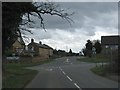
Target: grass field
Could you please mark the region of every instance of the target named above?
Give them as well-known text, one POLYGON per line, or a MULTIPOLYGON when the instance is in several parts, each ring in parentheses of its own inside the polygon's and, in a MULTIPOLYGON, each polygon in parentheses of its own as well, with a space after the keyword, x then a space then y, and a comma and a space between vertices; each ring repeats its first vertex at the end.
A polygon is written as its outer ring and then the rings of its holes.
POLYGON ((47 61, 42 61, 38 63, 26 63, 22 64, 16 63, 12 63, 4 64, 4 70, 5 70, 3 74, 2 87, 3 88, 21 88, 25 87, 26 83, 27 85, 28 83, 29 82, 35 77, 38 72, 38 71, 26 69, 23 67, 35 66, 36 65, 40 65, 46 63, 48 63, 54 60, 45 60, 47 61))

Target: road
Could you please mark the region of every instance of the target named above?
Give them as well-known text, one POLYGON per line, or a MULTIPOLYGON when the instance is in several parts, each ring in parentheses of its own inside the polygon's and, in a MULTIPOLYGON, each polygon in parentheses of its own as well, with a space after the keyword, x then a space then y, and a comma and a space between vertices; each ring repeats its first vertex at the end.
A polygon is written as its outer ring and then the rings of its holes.
MULTIPOLYGON (((74 56, 72 57, 66 57, 55 59, 53 62, 45 64, 32 67, 26 67, 29 69, 38 70, 39 72, 36 76, 26 87, 27 88, 77 88, 81 90, 82 90, 82 88, 118 88, 118 83, 114 81, 108 79, 97 75, 91 72, 90 69, 96 65, 94 63, 90 63, 80 62, 76 60, 78 58, 74 56)), ((112 89, 114 90, 116 89, 112 89)))

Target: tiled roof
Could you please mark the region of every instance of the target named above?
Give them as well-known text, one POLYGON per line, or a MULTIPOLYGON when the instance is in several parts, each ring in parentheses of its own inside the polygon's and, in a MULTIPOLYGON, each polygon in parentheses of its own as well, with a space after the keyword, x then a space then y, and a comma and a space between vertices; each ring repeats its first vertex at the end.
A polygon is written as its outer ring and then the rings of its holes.
MULTIPOLYGON (((54 49, 49 46, 45 44, 41 44, 33 42, 35 45, 41 48, 52 49, 54 49)), ((31 42, 29 45, 28 43, 28 46, 32 44, 31 42)))
POLYGON ((39 44, 38 43, 39 47, 49 49, 53 49, 51 47, 45 44, 39 44))

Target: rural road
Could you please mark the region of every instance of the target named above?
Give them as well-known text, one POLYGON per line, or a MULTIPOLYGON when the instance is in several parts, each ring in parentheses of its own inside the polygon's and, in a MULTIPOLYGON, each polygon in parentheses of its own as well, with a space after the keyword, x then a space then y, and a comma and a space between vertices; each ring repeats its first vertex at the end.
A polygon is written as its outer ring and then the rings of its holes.
POLYGON ((118 90, 113 88, 118 88, 118 83, 116 82, 105 78, 97 75, 91 72, 90 69, 91 68, 95 66, 95 64, 94 63, 90 63, 80 62, 75 59, 78 58, 74 56, 72 57, 66 57, 55 59, 53 62, 45 64, 32 67, 26 67, 29 69, 38 70, 39 72, 36 76, 25 88, 78 88, 79 90, 83 90, 83 88, 110 88, 114 90, 118 90))

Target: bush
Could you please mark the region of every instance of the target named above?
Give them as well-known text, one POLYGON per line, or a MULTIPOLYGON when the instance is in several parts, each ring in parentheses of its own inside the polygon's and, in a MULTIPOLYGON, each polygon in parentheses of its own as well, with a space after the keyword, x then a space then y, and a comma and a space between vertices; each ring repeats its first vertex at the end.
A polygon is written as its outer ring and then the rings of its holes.
POLYGON ((5 50, 5 56, 12 56, 13 53, 15 53, 11 50, 7 50, 6 52, 5 50))

